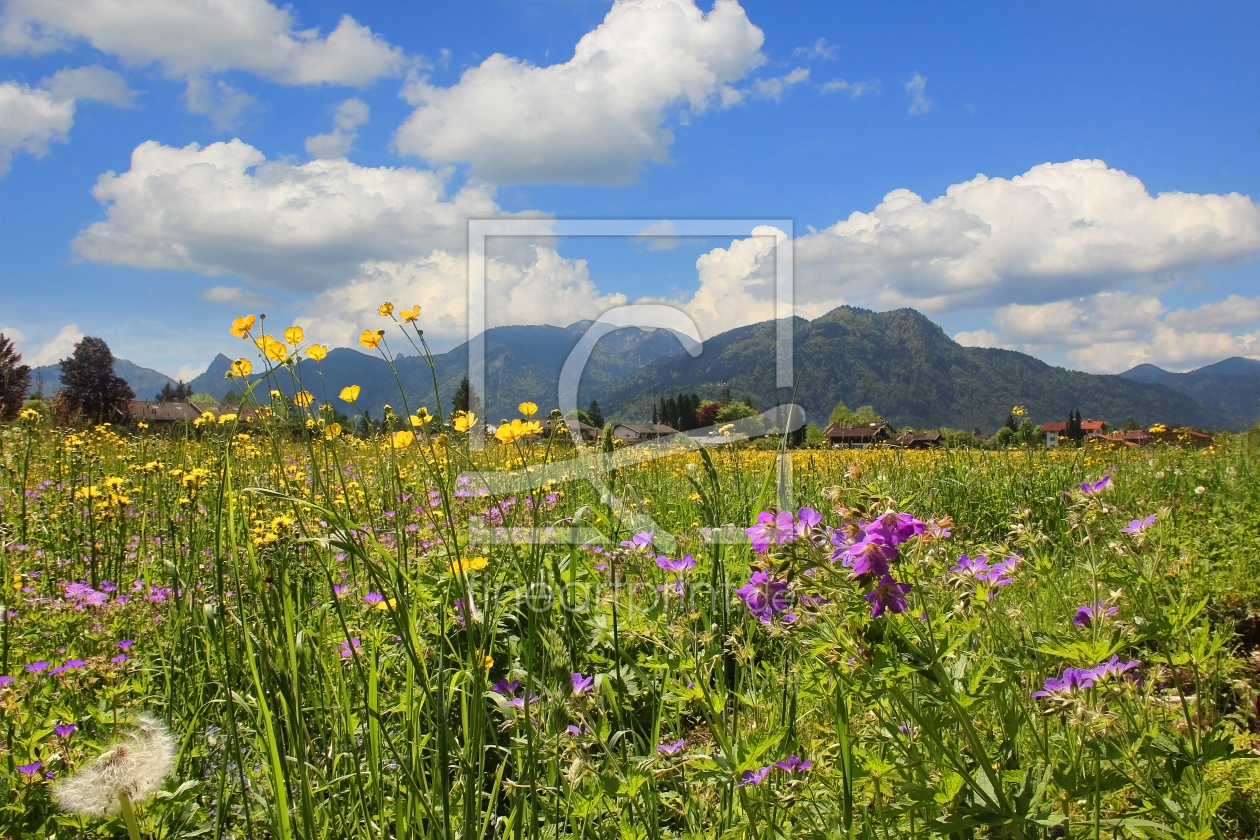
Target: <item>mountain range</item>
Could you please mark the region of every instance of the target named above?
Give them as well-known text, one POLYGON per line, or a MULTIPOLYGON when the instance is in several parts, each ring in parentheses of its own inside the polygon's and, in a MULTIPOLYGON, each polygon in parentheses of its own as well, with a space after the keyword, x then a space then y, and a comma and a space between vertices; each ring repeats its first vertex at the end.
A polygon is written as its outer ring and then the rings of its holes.
MULTIPOLYGON (((1035 423, 1066 419, 1070 410, 1120 426, 1128 417, 1145 426, 1157 422, 1215 430, 1248 428, 1260 420, 1260 362, 1237 357, 1184 375, 1145 364, 1119 375, 1096 375, 1055 367, 1017 351, 959 346, 934 322, 910 308, 880 313, 843 306, 813 320, 793 319, 795 391, 775 389, 775 322, 764 322, 734 329, 708 339, 699 357, 688 356, 672 333, 623 328, 600 339, 580 381, 578 406, 598 398, 606 418, 615 421, 646 421, 660 398, 693 392, 713 400, 724 390, 763 409, 791 400, 803 406, 810 421, 823 426, 838 401, 852 408, 868 404, 897 427, 996 430, 1015 405, 1024 405, 1035 423)), ((468 344, 433 357, 433 370, 420 355, 399 355, 395 372, 378 356, 346 348, 333 349, 319 365, 309 359, 255 387, 292 394, 300 387, 351 415, 355 411, 336 397, 345 385, 360 385, 359 407, 379 417, 383 406, 436 409, 434 377, 443 409, 449 412, 458 383, 467 373, 468 344)), ((556 402, 560 369, 591 322, 581 322, 568 326, 509 326, 493 328, 485 333, 486 395, 480 395, 481 414, 492 422, 516 415, 519 402, 534 401, 545 411, 556 402)), ((232 361, 222 353, 191 384, 194 391, 221 399, 240 384, 224 378, 232 361)), ((119 359, 115 368, 141 398, 150 397, 170 378, 119 359)), ((253 358, 253 344, 242 343, 242 354, 253 358)))
POLYGON ((1260 360, 1238 357, 1234 357, 1187 373, 1170 372, 1150 364, 1140 365, 1119 375, 1129 380, 1163 385, 1193 398, 1206 406, 1224 413, 1229 428, 1236 429, 1252 428, 1260 421, 1260 360))

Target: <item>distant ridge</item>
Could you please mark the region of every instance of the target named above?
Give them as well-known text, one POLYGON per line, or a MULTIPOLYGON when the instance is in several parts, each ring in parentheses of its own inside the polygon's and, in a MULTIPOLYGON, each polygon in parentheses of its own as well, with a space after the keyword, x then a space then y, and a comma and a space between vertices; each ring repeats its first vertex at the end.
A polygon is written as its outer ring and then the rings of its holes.
MULTIPOLYGON (((823 425, 839 400, 853 408, 869 404, 898 427, 996 430, 1016 404, 1028 407, 1032 421, 1065 420, 1070 409, 1120 426, 1129 416, 1144 426, 1159 422, 1216 430, 1245 427, 1229 409, 1164 383, 1163 377, 1184 377, 1147 365, 1120 376, 1102 376, 1054 367, 1017 351, 958 346, 938 325, 911 308, 882 313, 842 306, 814 320, 795 318, 795 394, 775 392, 774 321, 745 326, 709 338, 699 358, 686 356, 676 338, 668 332, 621 329, 601 339, 582 377, 578 407, 597 397, 606 417, 614 421, 649 420, 654 401, 684 392, 715 399, 723 388, 764 408, 791 399, 805 407, 809 420, 823 425)), ((517 404, 529 399, 545 410, 555 405, 560 368, 589 322, 568 326, 505 326, 486 331, 486 386, 482 414, 490 423, 517 415, 517 404)), ((362 388, 358 406, 379 417, 383 404, 401 412, 405 402, 393 373, 382 359, 351 349, 333 349, 318 367, 308 359, 295 368, 303 388, 350 414, 354 410, 336 398, 341 388, 352 383, 362 388)), ((436 409, 432 374, 422 358, 402 355, 396 364, 408 407, 436 409)), ((467 371, 467 343, 433 358, 443 408, 449 412, 455 387, 467 371)), ((219 354, 205 373, 192 380, 194 390, 222 398, 234 385, 223 377, 231 360, 219 354)), ((294 387, 287 373, 257 387, 292 393, 294 387)), ((1227 359, 1228 371, 1239 366, 1227 359)))
POLYGON ((1119 375, 1123 378, 1143 382, 1156 382, 1193 398, 1208 408, 1221 412, 1225 417, 1229 428, 1236 430, 1251 428, 1260 423, 1260 360, 1241 357, 1233 357, 1186 373, 1170 372, 1149 364, 1140 365, 1119 375))
MULTIPOLYGON (((128 360, 114 357, 114 372, 128 383, 137 399, 151 400, 166 384, 175 385, 175 380, 155 370, 139 366, 128 360)), ((31 394, 37 393, 42 379, 43 394, 50 398, 61 386, 61 368, 59 363, 33 368, 31 372, 31 394)))

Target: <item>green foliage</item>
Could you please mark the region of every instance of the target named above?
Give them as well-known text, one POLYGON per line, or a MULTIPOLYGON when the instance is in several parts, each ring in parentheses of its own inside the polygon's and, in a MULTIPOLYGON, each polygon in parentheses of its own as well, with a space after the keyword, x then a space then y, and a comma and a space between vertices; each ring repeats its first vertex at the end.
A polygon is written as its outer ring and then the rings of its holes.
POLYGON ((844 402, 840 402, 833 409, 829 418, 829 424, 838 424, 844 427, 857 427, 886 422, 874 409, 873 406, 867 405, 859 407, 856 411, 850 411, 844 402))
POLYGON ((721 406, 718 410, 715 417, 715 421, 719 423, 725 423, 759 415, 761 413, 744 403, 738 402, 732 402, 721 406))
POLYGON ((614 445, 611 424, 587 451, 603 486, 561 474, 573 452, 546 441, 469 449, 466 434, 436 420, 423 439, 397 446, 363 415, 365 439, 325 438, 316 412, 277 398, 286 420, 202 425, 195 431, 61 430, 33 420, 0 425, 0 578, 9 586, 0 638, 6 762, 0 769, 0 837, 123 837, 123 820, 59 812, 51 786, 89 765, 143 708, 165 719, 177 737, 175 767, 160 793, 136 803, 138 832, 147 837, 368 838, 958 838, 1135 837, 1247 838, 1257 830, 1255 626, 1260 607, 1260 480, 1253 440, 1226 436, 1210 450, 972 449, 953 431, 941 451, 807 449, 790 453, 792 510, 808 505, 824 517, 817 531, 758 551, 732 537, 772 510, 780 453, 738 444, 642 460, 643 447, 614 445), (937 526, 895 545, 889 573, 910 584, 905 611, 871 615, 870 586, 833 558, 825 530, 900 509, 937 526), (787 588, 795 619, 758 620, 738 593, 757 569, 787 588), (1082 689, 1031 696, 1070 668, 1092 668, 1115 657, 1140 664, 1082 689), (958 570, 961 555, 1011 561, 999 577, 958 570), (1072 622, 1082 604, 1117 608, 1082 626, 1072 622), (1097 494, 1080 490, 1107 470, 1113 482, 1097 494), (800 773, 775 767, 795 755, 813 762, 800 773), (1137 534, 1120 529, 1153 513, 1157 520, 1137 534), (584 529, 575 545, 556 540, 570 525, 584 529), (650 529, 651 549, 622 546, 650 529), (506 488, 511 471, 530 492, 506 488), (573 673, 592 678, 576 692, 573 673))
POLYGON ((128 418, 127 404, 135 395, 126 382, 114 373, 114 360, 106 343, 101 338, 85 337, 77 343, 71 356, 60 361, 62 389, 59 393, 69 410, 92 422, 122 422, 128 418))
POLYGON ((0 421, 13 419, 17 414, 29 390, 31 378, 29 366, 22 364, 22 357, 10 339, 0 332, 0 421))

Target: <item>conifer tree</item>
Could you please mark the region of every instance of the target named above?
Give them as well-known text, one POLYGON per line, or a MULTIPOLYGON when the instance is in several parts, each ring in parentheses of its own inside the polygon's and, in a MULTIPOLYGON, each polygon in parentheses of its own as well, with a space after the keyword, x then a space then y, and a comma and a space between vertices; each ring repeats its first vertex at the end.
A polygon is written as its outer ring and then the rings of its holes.
POLYGON ((30 386, 30 366, 22 364, 22 357, 8 337, 0 333, 0 420, 11 420, 16 416, 23 403, 30 386))

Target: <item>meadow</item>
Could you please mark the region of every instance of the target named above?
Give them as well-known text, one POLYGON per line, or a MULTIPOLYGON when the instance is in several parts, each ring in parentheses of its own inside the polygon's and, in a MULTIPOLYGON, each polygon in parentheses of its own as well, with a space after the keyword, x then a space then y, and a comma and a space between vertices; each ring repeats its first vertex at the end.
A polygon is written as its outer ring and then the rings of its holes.
MULTIPOLYGON (((0 570, 6 583, 0 662, 4 783, 2 837, 406 838, 850 838, 1253 837, 1260 833, 1260 774, 1256 714, 1260 661, 1260 480, 1252 438, 1223 436, 1210 448, 792 451, 739 443, 702 452, 682 447, 637 464, 620 447, 586 446, 606 471, 604 486, 560 480, 543 466, 576 456, 573 443, 534 436, 535 405, 482 451, 468 445, 469 417, 407 406, 388 430, 352 437, 314 397, 268 402, 266 378, 248 396, 257 409, 179 429, 57 427, 35 411, 0 429, 0 570), (526 492, 503 490, 485 474, 509 470, 526 482, 526 492), (784 459, 791 461, 790 499, 775 494, 784 459)), ((271 377, 288 376, 295 351, 259 341, 271 377)), ((304 383, 332 395, 353 383, 304 383)))

